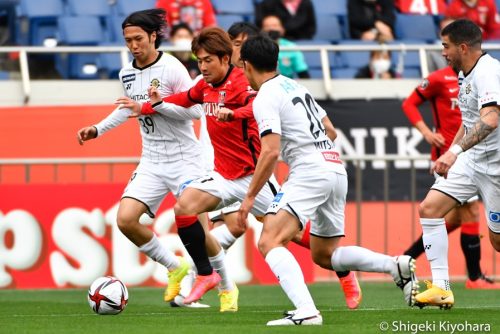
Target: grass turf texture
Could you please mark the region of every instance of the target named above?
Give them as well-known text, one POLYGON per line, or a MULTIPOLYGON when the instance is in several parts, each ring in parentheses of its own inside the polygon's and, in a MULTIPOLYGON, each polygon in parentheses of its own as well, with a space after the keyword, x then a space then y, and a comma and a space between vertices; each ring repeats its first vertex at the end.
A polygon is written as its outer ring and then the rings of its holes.
POLYGON ((417 333, 409 327, 404 328, 401 324, 408 326, 419 324, 434 325, 435 333, 452 333, 451 327, 446 331, 439 327, 443 321, 453 325, 462 324, 489 324, 491 333, 500 333, 500 291, 465 290, 463 282, 453 284, 456 305, 449 311, 434 308, 410 308, 405 306, 401 291, 392 284, 386 283, 360 283, 363 290, 363 301, 359 310, 348 310, 345 305, 343 295, 337 282, 310 285, 310 290, 323 317, 324 325, 312 327, 307 326, 265 327, 266 321, 281 318, 282 311, 293 309, 279 286, 240 286, 240 310, 236 313, 220 313, 218 309, 219 303, 216 292, 209 292, 202 301, 213 306, 207 309, 172 308, 162 301, 163 290, 150 288, 129 288, 129 304, 123 313, 115 316, 100 316, 93 314, 86 300, 86 289, 48 290, 0 290, 0 333, 152 333, 232 333, 296 333, 417 333), (381 322, 387 322, 389 329, 383 332, 379 329, 381 322))

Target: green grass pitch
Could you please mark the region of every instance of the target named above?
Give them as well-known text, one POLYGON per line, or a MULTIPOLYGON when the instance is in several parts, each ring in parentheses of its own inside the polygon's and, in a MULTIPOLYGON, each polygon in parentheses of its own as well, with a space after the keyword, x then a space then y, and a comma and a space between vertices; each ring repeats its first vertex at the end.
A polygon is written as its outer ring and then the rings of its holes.
POLYGON ((500 291, 466 290, 463 283, 453 283, 456 304, 451 310, 440 310, 436 308, 419 309, 406 307, 400 290, 390 283, 376 283, 362 282, 363 296, 362 306, 357 310, 347 310, 338 283, 324 283, 311 285, 310 290, 323 316, 324 326, 309 326, 265 327, 266 321, 281 318, 282 312, 293 308, 279 286, 240 286, 240 310, 236 313, 227 314, 218 312, 218 298, 216 292, 208 292, 203 301, 213 306, 207 309, 172 308, 162 301, 162 290, 153 288, 129 288, 129 304, 123 313, 115 316, 99 316, 92 313, 86 299, 86 289, 48 290, 0 290, 0 333, 90 333, 97 334, 120 333, 166 333, 170 334, 191 333, 229 333, 233 334, 260 333, 427 333, 449 333, 478 332, 472 326, 482 326, 491 333, 500 333, 500 291), (383 332, 380 327, 385 325, 390 327, 383 332), (419 331, 415 326, 422 326, 419 331))

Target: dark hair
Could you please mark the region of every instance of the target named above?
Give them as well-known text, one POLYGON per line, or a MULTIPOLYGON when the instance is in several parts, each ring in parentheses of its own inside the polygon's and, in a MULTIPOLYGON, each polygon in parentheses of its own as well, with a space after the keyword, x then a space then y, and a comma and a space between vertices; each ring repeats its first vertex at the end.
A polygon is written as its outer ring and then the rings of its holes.
POLYGON ((170 37, 173 37, 176 33, 178 30, 182 30, 182 29, 186 30, 192 35, 194 35, 193 31, 189 25, 183 22, 182 22, 172 26, 170 33, 170 37))
POLYGON ((192 46, 191 50, 195 56, 200 49, 204 49, 208 53, 217 55, 220 59, 227 54, 230 58, 232 54, 232 45, 228 35, 223 29, 216 27, 209 27, 201 30, 198 36, 195 37, 192 42, 192 46))
POLYGON ((154 32, 156 32, 157 36, 155 43, 155 48, 158 49, 159 48, 164 37, 166 25, 166 13, 164 9, 150 9, 146 10, 138 11, 132 13, 125 18, 122 24, 122 30, 129 26, 137 26, 144 30, 149 36, 154 32))
POLYGON ((442 29, 441 36, 448 36, 450 41, 455 44, 465 44, 471 47, 479 47, 482 42, 482 33, 480 29, 476 24, 469 20, 464 19, 460 19, 452 22, 442 29))
POLYGON ((258 71, 268 72, 275 71, 277 66, 279 50, 278 44, 266 36, 258 35, 259 36, 252 37, 246 40, 243 44, 241 50, 241 59, 244 61, 248 61, 258 71))
POLYGON ((245 22, 237 22, 232 24, 228 30, 228 33, 231 40, 237 38, 240 34, 244 34, 248 37, 257 36, 260 32, 259 28, 255 25, 251 23, 245 22))

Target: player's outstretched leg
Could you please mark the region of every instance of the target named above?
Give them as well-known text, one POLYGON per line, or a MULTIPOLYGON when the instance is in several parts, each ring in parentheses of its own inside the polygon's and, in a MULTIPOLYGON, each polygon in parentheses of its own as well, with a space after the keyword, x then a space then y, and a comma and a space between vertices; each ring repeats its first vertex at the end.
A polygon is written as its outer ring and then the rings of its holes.
MULTIPOLYGON (((336 249, 331 256, 331 268, 336 271, 343 271, 350 270, 370 272, 377 272, 391 274, 398 287, 402 289, 406 305, 413 306, 415 296, 418 289, 418 282, 415 273, 415 260, 409 256, 404 255, 397 257, 393 257, 383 254, 374 252, 365 248, 354 246, 343 246, 336 249)), ((327 268, 323 262, 322 266, 327 268)))
POLYGON ((436 306, 440 308, 446 309, 450 309, 454 304, 454 297, 452 291, 443 289, 433 284, 429 281, 425 281, 427 288, 424 292, 417 294, 415 298, 415 306, 422 308, 426 306, 436 306))
POLYGON ((189 295, 195 280, 196 276, 196 272, 193 270, 189 270, 187 275, 182 279, 181 284, 181 289, 179 293, 170 303, 170 307, 177 307, 200 308, 207 308, 211 305, 203 304, 198 302, 194 302, 189 304, 184 303, 185 296, 189 295))

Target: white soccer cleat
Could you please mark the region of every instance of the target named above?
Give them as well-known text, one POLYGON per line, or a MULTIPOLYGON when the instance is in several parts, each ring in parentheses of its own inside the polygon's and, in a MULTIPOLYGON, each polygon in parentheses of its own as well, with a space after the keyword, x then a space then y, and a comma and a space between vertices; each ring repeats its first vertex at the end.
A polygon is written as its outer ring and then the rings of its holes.
POLYGON ((179 307, 198 308, 208 308, 211 306, 210 305, 199 303, 201 302, 195 302, 188 304, 184 304, 184 297, 181 295, 177 295, 170 303, 171 307, 179 307))
POLYGON ((395 258, 395 267, 392 273, 393 278, 396 284, 403 292, 405 300, 408 306, 415 306, 415 297, 418 292, 418 281, 415 274, 416 266, 416 260, 410 256, 406 255, 402 255, 395 258))
POLYGON ((267 326, 281 326, 302 325, 322 325, 323 321, 322 317, 318 311, 311 315, 301 314, 296 310, 290 311, 284 313, 285 317, 281 319, 274 320, 267 322, 267 326))

